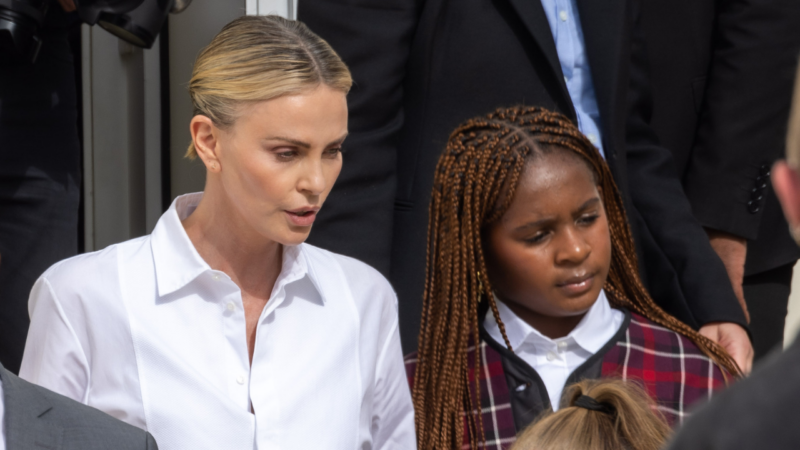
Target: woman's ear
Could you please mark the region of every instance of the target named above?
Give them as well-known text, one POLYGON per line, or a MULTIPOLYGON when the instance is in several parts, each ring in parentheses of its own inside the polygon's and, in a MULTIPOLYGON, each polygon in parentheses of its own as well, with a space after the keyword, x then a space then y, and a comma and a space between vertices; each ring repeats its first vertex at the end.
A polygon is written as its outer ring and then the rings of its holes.
POLYGON ((195 115, 190 122, 190 130, 197 155, 203 162, 209 172, 219 172, 221 167, 217 152, 220 135, 221 130, 215 125, 211 119, 203 115, 195 115))

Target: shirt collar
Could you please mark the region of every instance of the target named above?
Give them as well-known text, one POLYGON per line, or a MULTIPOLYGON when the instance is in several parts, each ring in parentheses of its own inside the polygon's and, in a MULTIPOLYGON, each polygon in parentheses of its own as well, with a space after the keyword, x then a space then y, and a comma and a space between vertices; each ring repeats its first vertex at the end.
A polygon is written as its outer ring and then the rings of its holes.
MULTIPOLYGON (((603 290, 601 290, 598 298, 576 327, 565 337, 554 340, 545 336, 516 315, 511 309, 495 296, 495 301, 508 338, 512 348, 518 348, 526 341, 554 343, 552 342, 572 339, 582 348, 592 353, 597 353, 612 336, 617 331, 608 325, 613 324, 611 307, 603 290)), ((496 341, 503 342, 498 326, 493 314, 489 312, 486 316, 484 323, 485 328, 496 341)))
MULTIPOLYGON (((194 281, 200 274, 213 270, 199 254, 187 234, 182 224, 183 220, 193 213, 203 196, 202 192, 178 196, 157 223, 151 236, 151 246, 155 266, 158 294, 163 297, 180 289, 194 281)), ((320 289, 319 283, 305 253, 304 244, 294 246, 283 246, 282 268, 273 290, 273 294, 293 282, 307 278, 318 292, 324 304, 325 300, 324 290, 320 289)))

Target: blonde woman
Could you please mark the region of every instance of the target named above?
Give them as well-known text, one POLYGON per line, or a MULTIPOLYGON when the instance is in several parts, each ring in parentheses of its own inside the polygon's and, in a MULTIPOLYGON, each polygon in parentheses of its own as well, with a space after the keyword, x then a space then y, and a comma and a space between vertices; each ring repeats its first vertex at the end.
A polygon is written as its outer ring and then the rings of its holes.
POLYGON ((565 403, 558 412, 546 412, 521 433, 509 450, 658 450, 663 446, 671 431, 664 417, 657 411, 655 402, 637 384, 615 379, 585 380, 569 387, 564 398, 565 403))
POLYGON ((37 281, 30 298, 31 325, 21 371, 23 377, 153 433, 161 449, 410 449, 415 447, 412 405, 402 363, 395 295, 383 276, 363 263, 303 243, 342 166, 341 148, 347 134, 347 93, 352 83, 349 71, 329 45, 299 23, 273 16, 240 18, 227 25, 198 56, 189 88, 196 112, 190 124, 192 143, 187 156, 200 158, 208 173, 204 192, 178 197, 159 221, 152 234, 57 263, 37 281))

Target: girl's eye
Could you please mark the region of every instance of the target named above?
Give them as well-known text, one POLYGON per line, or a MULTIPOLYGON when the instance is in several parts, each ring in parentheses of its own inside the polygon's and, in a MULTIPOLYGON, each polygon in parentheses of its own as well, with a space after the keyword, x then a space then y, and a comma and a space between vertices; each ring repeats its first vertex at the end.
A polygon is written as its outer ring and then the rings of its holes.
POLYGON ((594 223, 599 218, 599 214, 591 214, 593 215, 584 216, 578 219, 579 224, 588 225, 590 225, 594 223))
POLYGON ((547 235, 547 233, 545 232, 540 232, 530 238, 525 239, 525 242, 529 244, 535 244, 539 243, 543 241, 547 235))

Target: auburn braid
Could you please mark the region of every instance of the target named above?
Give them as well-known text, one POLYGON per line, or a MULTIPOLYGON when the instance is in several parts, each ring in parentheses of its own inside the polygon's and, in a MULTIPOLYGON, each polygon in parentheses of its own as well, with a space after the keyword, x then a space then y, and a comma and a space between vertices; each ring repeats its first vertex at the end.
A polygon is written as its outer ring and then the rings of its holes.
POLYGON ((481 231, 504 214, 510 205, 527 160, 534 155, 553 148, 572 151, 581 156, 594 173, 608 218, 612 247, 611 267, 604 287, 612 304, 629 309, 664 327, 686 336, 716 363, 735 376, 742 372, 723 348, 665 312, 655 304, 640 280, 636 252, 621 198, 608 167, 598 151, 567 117, 541 108, 521 107, 501 108, 486 116, 468 120, 452 133, 436 167, 429 214, 426 276, 417 365, 414 379, 413 398, 419 450, 462 449, 465 419, 470 450, 486 443, 481 418, 480 374, 483 367, 480 352, 476 350, 474 361, 468 361, 468 349, 480 343, 479 326, 481 304, 485 301, 498 324, 506 346, 511 347, 493 297, 482 246, 481 231))

